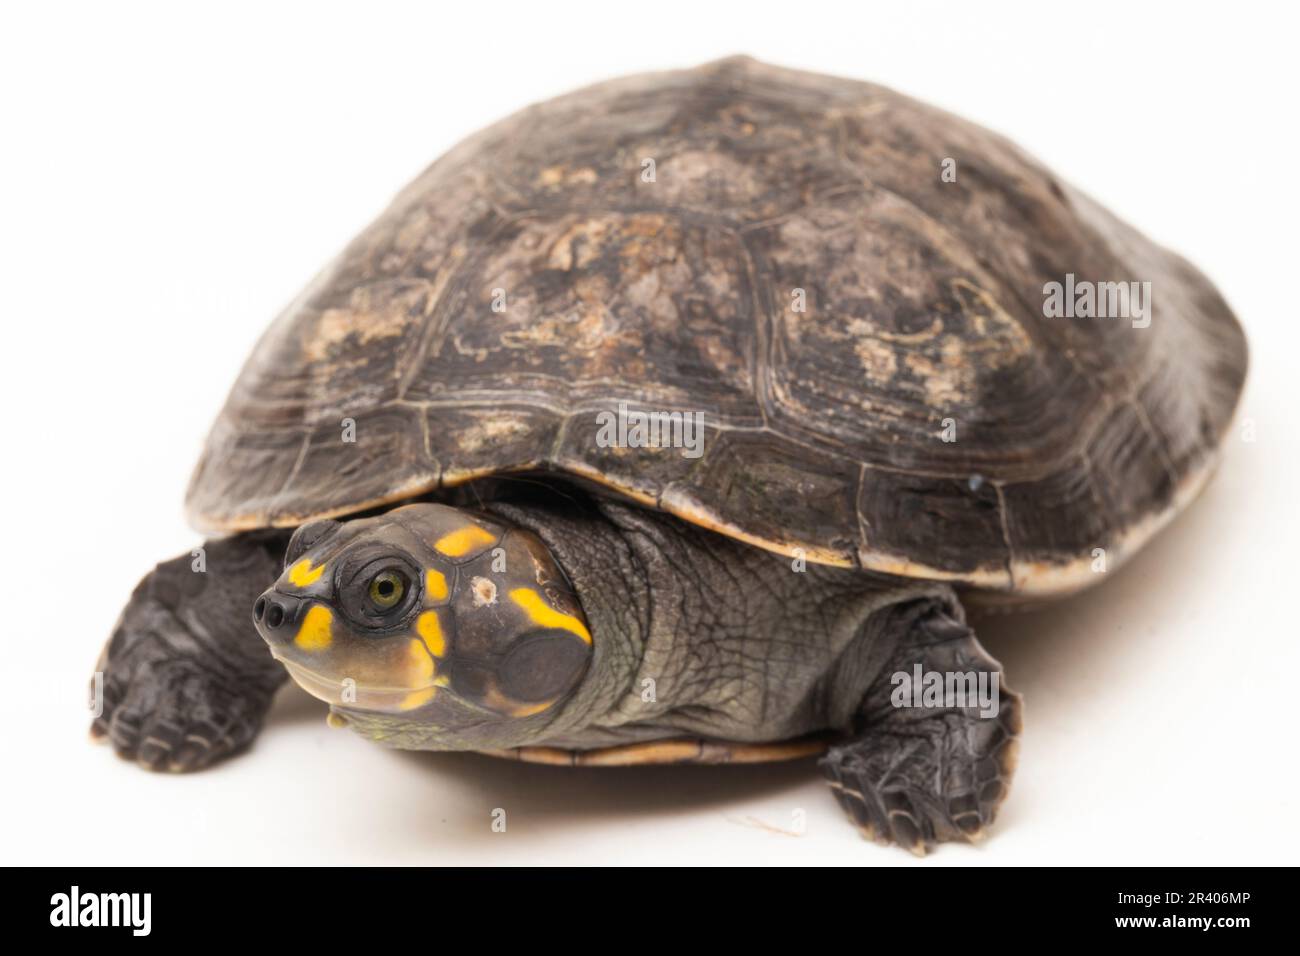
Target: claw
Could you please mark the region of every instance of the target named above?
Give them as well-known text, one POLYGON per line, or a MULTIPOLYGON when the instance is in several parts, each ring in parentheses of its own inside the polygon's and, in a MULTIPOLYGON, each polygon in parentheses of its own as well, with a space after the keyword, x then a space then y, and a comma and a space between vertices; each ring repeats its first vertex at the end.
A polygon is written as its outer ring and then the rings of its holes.
POLYGON ((209 743, 202 738, 192 734, 187 736, 182 746, 174 755, 169 765, 168 769, 174 772, 185 772, 200 767, 211 750, 209 743))
POLYGON ((915 820, 906 811, 896 810, 889 813, 889 821, 895 843, 917 856, 925 857, 927 851, 926 842, 915 820))

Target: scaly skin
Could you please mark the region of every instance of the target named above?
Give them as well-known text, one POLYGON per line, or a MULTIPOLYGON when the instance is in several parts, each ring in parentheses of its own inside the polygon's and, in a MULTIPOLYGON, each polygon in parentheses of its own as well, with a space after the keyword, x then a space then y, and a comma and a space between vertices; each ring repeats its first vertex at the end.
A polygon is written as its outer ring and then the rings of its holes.
POLYGON ((1007 794, 1016 763, 1021 717, 1021 697, 1005 688, 999 664, 989 657, 955 611, 938 603, 921 602, 897 608, 890 629, 902 636, 889 664, 864 697, 850 740, 833 748, 818 762, 840 803, 866 838, 885 844, 894 843, 922 856, 938 842, 981 839, 1007 794), (985 716, 977 706, 946 706, 931 708, 897 708, 891 701, 893 674, 911 674, 918 663, 925 672, 993 673, 999 677, 997 714, 985 716))
POLYGON ((597 646, 591 674, 569 707, 548 730, 547 744, 583 748, 621 744, 673 735, 743 741, 778 741, 833 727, 846 727, 890 648, 889 639, 869 623, 878 610, 900 602, 951 594, 942 584, 869 577, 858 571, 809 564, 797 571, 792 561, 654 511, 598 499, 584 508, 538 503, 488 506, 509 520, 532 528, 546 543, 579 594, 597 646), (654 700, 646 699, 647 681, 653 681, 654 700))
POLYGON ((258 532, 209 541, 205 545, 206 571, 193 571, 190 553, 161 563, 138 584, 102 654, 97 668, 104 673, 103 712, 92 724, 92 736, 110 741, 119 754, 153 770, 196 771, 246 746, 258 733, 274 692, 287 677, 255 630, 250 615, 254 599, 277 575, 288 532, 258 532))
POLYGON ((978 643, 953 592, 946 586, 810 565, 798 573, 787 560, 655 512, 598 501, 587 516, 566 510, 496 507, 514 520, 535 527, 573 579, 595 632, 616 643, 595 669, 605 696, 597 714, 560 746, 591 747, 663 736, 665 727, 689 735, 751 741, 782 740, 829 728, 845 736, 819 763, 839 802, 867 838, 923 854, 938 842, 981 839, 1009 790, 1021 721, 1021 698, 1006 688, 1000 667, 978 643), (917 663, 927 672, 997 675, 998 712, 984 717, 976 706, 895 707, 893 675, 912 672, 917 663), (655 678, 657 701, 647 703, 638 692, 645 678, 655 678))
MULTIPOLYGON (((943 840, 975 839, 991 822, 1014 769, 1014 741, 1019 729, 1019 698, 1000 685, 999 714, 985 717, 964 704, 901 710, 891 699, 893 675, 919 664, 926 670, 1001 673, 966 626, 960 605, 950 587, 792 561, 658 512, 599 498, 535 496, 486 505, 496 518, 537 533, 580 598, 593 641, 592 661, 578 689, 555 707, 526 717, 470 720, 463 726, 433 726, 418 708, 409 712, 343 710, 352 729, 388 745, 413 749, 495 750, 529 746, 587 749, 679 737, 774 743, 830 730, 843 736, 820 763, 837 797, 865 835, 920 852, 943 840)), ((188 555, 160 565, 137 589, 107 650, 106 709, 96 725, 122 753, 153 769, 196 770, 247 745, 259 730, 273 692, 286 676, 253 629, 248 610, 279 569, 286 536, 262 532, 209 543, 207 574, 191 572, 188 555)))

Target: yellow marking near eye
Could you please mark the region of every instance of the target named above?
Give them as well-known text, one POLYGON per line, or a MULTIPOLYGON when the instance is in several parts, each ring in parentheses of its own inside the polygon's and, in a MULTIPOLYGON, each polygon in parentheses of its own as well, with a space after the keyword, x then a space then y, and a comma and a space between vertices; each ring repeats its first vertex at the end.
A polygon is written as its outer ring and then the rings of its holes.
POLYGON ((420 615, 416 624, 416 630, 431 653, 437 657, 442 657, 446 649, 446 644, 437 613, 433 611, 427 611, 420 615))
POLYGON ((331 632, 332 612, 322 605, 314 605, 308 611, 293 642, 302 650, 311 651, 322 650, 330 645, 332 638, 331 632))
POLYGON ((468 553, 473 549, 495 543, 496 537, 477 525, 467 525, 442 537, 435 542, 434 546, 436 550, 451 557, 459 557, 468 553))
POLYGON ((411 676, 408 682, 408 686, 418 686, 428 683, 434 676, 436 667, 424 643, 417 639, 412 639, 408 646, 408 658, 409 668, 408 672, 411 676))
POLYGON ((436 600, 443 600, 447 598, 448 594, 448 589, 445 576, 439 571, 431 569, 426 569, 426 591, 430 597, 436 600))
POLYGON ((432 700, 436 694, 437 686, 445 686, 446 681, 436 677, 436 665, 424 643, 418 639, 410 639, 407 650, 407 666, 405 674, 409 686, 419 687, 405 696, 398 706, 401 711, 409 710, 422 706, 432 700))
POLYGON ((317 581, 324 571, 325 565, 313 568, 310 559, 304 558, 292 566, 289 571, 288 578, 293 585, 300 588, 305 588, 317 581))
POLYGON ((540 627, 562 629, 572 632, 588 644, 592 643, 591 635, 583 623, 576 617, 557 611, 549 606, 536 591, 529 588, 517 588, 510 591, 510 598, 525 611, 532 622, 540 627))
POLYGON ((414 709, 424 705, 430 701, 435 697, 437 688, 433 687, 428 687, 407 695, 399 704, 399 709, 405 711, 414 709))

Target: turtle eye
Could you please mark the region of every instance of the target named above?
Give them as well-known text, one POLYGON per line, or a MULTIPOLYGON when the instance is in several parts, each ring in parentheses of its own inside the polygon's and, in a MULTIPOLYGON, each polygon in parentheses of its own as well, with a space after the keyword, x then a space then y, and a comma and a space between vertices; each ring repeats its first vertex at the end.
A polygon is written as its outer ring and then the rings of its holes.
POLYGON ((406 591, 407 584, 404 573, 393 569, 388 569, 380 572, 371 579, 367 588, 367 593, 370 601, 377 610, 384 611, 390 610, 400 603, 406 591))

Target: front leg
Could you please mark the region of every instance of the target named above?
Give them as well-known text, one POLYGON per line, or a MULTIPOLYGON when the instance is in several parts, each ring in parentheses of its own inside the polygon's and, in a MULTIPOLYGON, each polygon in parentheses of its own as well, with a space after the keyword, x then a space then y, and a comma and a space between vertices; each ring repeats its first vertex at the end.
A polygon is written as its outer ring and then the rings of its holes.
POLYGON ((884 844, 894 843, 922 855, 938 841, 979 839, 1005 797, 1016 764, 1017 738, 1021 728, 1021 698, 1003 685, 1001 666, 986 653, 961 618, 960 608, 929 600, 891 609, 890 629, 897 633, 898 649, 862 702, 852 741, 832 748, 819 763, 839 801, 866 837, 884 844))
POLYGON ((253 626, 251 610, 258 595, 277 577, 289 533, 255 532, 207 542, 203 548, 204 569, 196 569, 189 553, 158 565, 136 588, 96 666, 104 674, 102 712, 93 722, 91 732, 96 739, 108 738, 121 756, 132 758, 148 769, 197 770, 247 745, 259 731, 273 695, 286 676, 284 668, 274 660, 253 626))

